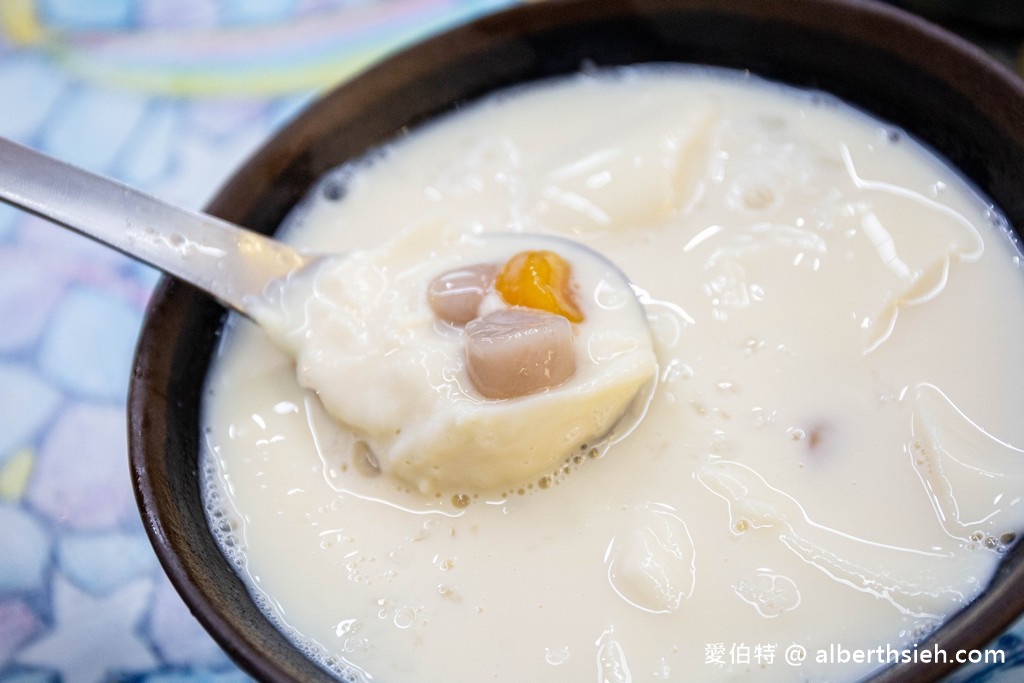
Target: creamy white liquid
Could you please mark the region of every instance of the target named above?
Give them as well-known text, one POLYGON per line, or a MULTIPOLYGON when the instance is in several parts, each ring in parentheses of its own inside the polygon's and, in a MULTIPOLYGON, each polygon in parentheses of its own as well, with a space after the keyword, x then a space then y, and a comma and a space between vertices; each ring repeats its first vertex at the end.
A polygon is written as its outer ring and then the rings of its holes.
POLYGON ((329 253, 374 245, 398 231, 441 222, 460 230, 545 232, 572 237, 608 255, 643 291, 658 358, 660 381, 638 429, 597 458, 583 451, 544 486, 531 480, 506 497, 477 496, 466 506, 444 495, 423 496, 399 481, 358 468, 353 436, 327 418, 316 397, 297 386, 293 364, 244 319, 232 318, 210 377, 204 409, 206 495, 212 526, 258 599, 283 629, 335 670, 380 681, 635 681, 857 679, 878 663, 816 664, 816 649, 903 646, 919 640, 981 591, 1023 520, 1024 424, 1019 418, 1024 366, 1014 361, 1024 334, 1024 294, 1017 256, 1004 227, 964 183, 902 134, 834 102, 718 73, 650 69, 583 77, 494 99, 419 131, 365 165, 343 170, 326 184, 345 182, 342 200, 312 195, 286 233, 296 243, 329 253), (812 656, 797 670, 782 659, 791 643, 805 646, 812 656))

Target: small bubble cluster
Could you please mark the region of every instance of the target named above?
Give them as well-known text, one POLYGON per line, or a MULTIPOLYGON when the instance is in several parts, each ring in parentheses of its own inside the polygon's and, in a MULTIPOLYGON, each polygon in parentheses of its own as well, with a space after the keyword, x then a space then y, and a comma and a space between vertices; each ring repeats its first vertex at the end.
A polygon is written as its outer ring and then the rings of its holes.
MULTIPOLYGON (((554 470, 520 486, 500 492, 498 496, 502 498, 508 498, 516 496, 523 496, 550 489, 560 484, 563 479, 572 473, 587 461, 600 458, 606 449, 585 443, 580 445, 579 449, 570 455, 554 470)), ((455 493, 451 495, 449 501, 454 508, 464 509, 480 498, 478 494, 455 493)), ((434 497, 441 500, 445 495, 441 492, 435 492, 434 497)))
MULTIPOLYGON (((241 522, 231 513, 218 488, 218 476, 216 465, 207 454, 200 459, 199 478, 201 495, 210 530, 221 552, 246 586, 253 603, 275 628, 281 633, 308 659, 344 683, 370 683, 365 675, 346 661, 331 655, 319 644, 301 637, 295 630, 284 623, 271 603, 263 593, 252 590, 244 577, 245 568, 244 549, 241 539, 241 522)), ((367 640, 353 636, 356 630, 353 626, 342 647, 347 653, 368 647, 367 640)))
POLYGON ((1013 543, 1016 539, 1016 534, 1012 532, 1006 532, 999 535, 988 534, 979 530, 972 533, 969 538, 969 547, 972 549, 981 548, 999 553, 1004 553, 1013 543))
POLYGON ((766 572, 759 572, 749 579, 741 581, 733 588, 737 595, 746 602, 755 608, 759 615, 767 619, 775 618, 798 607, 801 601, 801 594, 795 582, 787 576, 773 574, 766 572))
POLYGON ((905 637, 909 643, 917 644, 927 638, 938 627, 939 622, 933 619, 926 619, 910 625, 912 626, 899 634, 901 637, 905 637))
POLYGON ((205 458, 200 468, 200 480, 201 498, 204 502, 204 510, 209 528, 217 545, 227 561, 236 571, 240 571, 245 567, 244 547, 241 541, 239 520, 229 511, 229 507, 222 499, 216 483, 217 474, 214 464, 205 458))

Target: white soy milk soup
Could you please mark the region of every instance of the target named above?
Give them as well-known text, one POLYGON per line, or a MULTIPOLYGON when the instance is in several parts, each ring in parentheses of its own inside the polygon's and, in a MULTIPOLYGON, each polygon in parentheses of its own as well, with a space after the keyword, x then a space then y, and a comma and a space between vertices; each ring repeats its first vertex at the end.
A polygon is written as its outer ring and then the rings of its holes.
MULTIPOLYGON (((369 466, 358 435, 329 419, 314 394, 297 386, 294 363, 248 321, 232 318, 210 376, 204 410, 206 492, 211 524, 254 594, 280 627, 329 668, 355 679, 386 681, 534 681, 855 680, 879 666, 877 658, 860 664, 815 662, 817 649, 903 647, 915 643, 979 594, 1024 521, 1024 423, 1019 419, 1024 366, 1014 360, 1024 333, 1024 284, 1006 227, 959 178, 901 133, 833 101, 718 72, 640 68, 585 75, 491 99, 416 132, 376 157, 329 177, 287 227, 286 239, 325 253, 372 247, 399 234, 442 225, 453 230, 545 233, 570 237, 608 256, 640 290, 657 358, 657 384, 638 427, 606 450, 583 448, 553 472, 504 491, 424 493, 369 466), (808 658, 798 670, 783 658, 793 644, 807 648, 808 658)), ((384 409, 393 400, 384 386, 373 395, 384 409)))

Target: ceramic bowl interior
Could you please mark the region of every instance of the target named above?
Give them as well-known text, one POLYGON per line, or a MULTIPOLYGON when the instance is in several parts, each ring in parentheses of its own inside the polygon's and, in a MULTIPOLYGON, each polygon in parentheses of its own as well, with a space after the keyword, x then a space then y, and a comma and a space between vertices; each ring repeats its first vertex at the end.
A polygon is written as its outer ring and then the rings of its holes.
MULTIPOLYGON (((846 0, 791 0, 779 3, 756 0, 555 0, 526 4, 451 31, 404 51, 321 99, 271 140, 229 181, 208 209, 221 217, 270 234, 322 173, 399 135, 407 128, 502 87, 577 71, 584 65, 616 65, 647 62, 687 62, 745 69, 769 79, 824 90, 900 126, 941 153, 1003 209, 1012 224, 1024 228, 1024 86, 974 47, 889 6, 846 0)), ((330 680, 285 639, 259 612, 208 532, 198 484, 199 414, 204 379, 225 313, 218 304, 180 282, 165 279, 154 296, 141 337, 130 392, 130 455, 134 484, 145 524, 164 568, 194 613, 232 657, 255 677, 271 680, 330 680)), ((989 589, 933 635, 925 645, 950 649, 983 647, 1024 611, 1024 545, 1009 551, 989 589)), ((879 681, 918 681, 938 678, 946 667, 921 664, 888 668, 876 676, 879 681)))

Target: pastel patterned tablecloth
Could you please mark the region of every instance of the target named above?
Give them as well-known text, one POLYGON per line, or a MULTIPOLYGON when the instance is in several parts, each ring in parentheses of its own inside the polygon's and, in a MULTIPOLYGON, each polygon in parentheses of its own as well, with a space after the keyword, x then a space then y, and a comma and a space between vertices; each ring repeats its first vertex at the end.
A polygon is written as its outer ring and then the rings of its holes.
MULTIPOLYGON (((0 681, 5 683, 61 680, 230 681, 246 679, 192 617, 160 569, 139 520, 129 480, 125 432, 126 391, 135 342, 156 274, 153 270, 45 222, 0 205, 0 681)), ((0 134, 190 207, 201 207, 226 177, 257 145, 320 91, 340 81, 403 43, 516 0, 0 0, 0 134)), ((1008 650, 1009 665, 996 669, 979 667, 958 673, 955 680, 1023 680, 1020 624, 997 643, 1008 650)))

